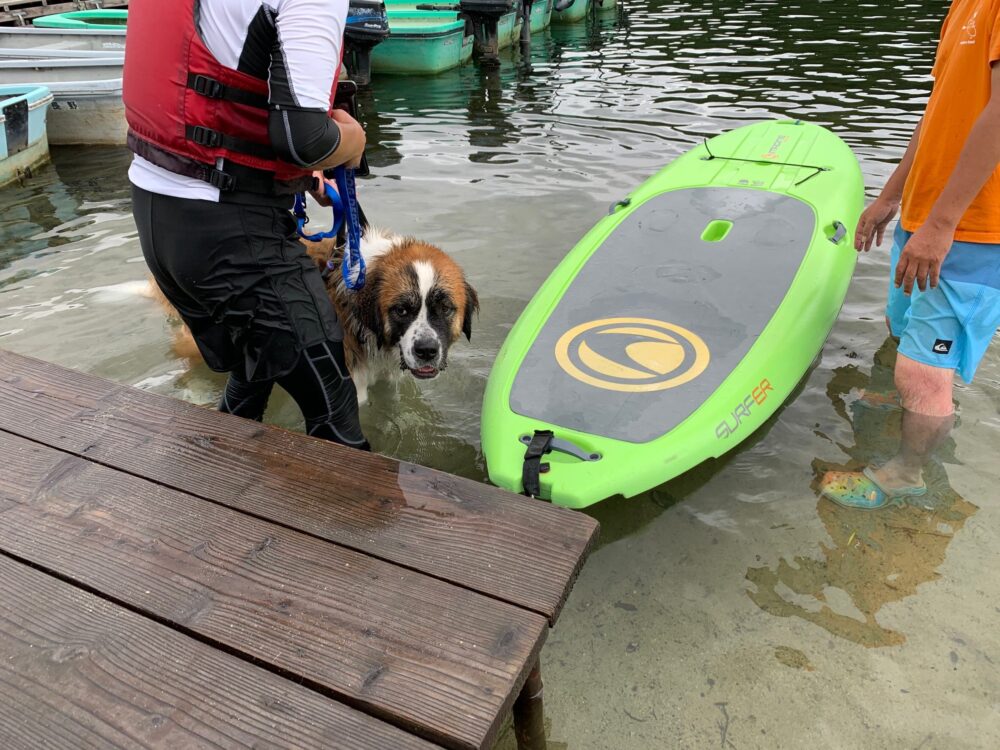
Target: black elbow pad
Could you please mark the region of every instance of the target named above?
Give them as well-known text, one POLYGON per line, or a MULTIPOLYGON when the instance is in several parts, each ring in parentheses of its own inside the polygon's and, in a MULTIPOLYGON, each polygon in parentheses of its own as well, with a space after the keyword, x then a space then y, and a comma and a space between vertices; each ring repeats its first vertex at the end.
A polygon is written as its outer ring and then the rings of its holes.
POLYGON ((330 118, 327 112, 316 110, 290 109, 272 109, 269 114, 269 136, 272 147, 280 160, 304 168, 311 167, 321 162, 332 154, 340 144, 340 131, 335 121, 330 118))

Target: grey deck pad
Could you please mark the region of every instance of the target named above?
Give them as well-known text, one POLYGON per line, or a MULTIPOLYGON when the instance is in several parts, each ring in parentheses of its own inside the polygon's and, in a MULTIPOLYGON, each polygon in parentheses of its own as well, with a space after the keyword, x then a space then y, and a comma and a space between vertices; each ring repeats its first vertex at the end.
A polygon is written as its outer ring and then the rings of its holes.
POLYGON ((735 188, 698 188, 665 193, 646 202, 621 223, 584 265, 537 336, 515 378, 510 397, 510 409, 523 416, 596 435, 636 443, 646 443, 669 432, 701 405, 739 364, 782 302, 811 242, 816 223, 814 209, 797 199, 764 191, 735 188), (732 221, 732 228, 722 241, 705 241, 701 236, 713 221, 732 221))

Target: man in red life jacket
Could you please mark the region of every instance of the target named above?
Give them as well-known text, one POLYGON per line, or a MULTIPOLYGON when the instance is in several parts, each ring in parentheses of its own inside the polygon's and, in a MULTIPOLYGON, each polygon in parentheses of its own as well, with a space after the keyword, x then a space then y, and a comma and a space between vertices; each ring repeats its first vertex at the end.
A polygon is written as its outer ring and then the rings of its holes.
POLYGON ((128 176, 133 184, 133 211, 144 256, 157 283, 190 328, 209 367, 231 374, 219 409, 260 421, 275 382, 289 392, 302 409, 309 434, 367 450, 359 422, 356 392, 345 365, 341 328, 319 272, 297 239, 291 209, 294 193, 312 184, 314 171, 359 163, 365 144, 364 131, 348 113, 330 108, 340 67, 348 0, 134 0, 130 6, 123 90, 131 148, 135 154, 128 176))

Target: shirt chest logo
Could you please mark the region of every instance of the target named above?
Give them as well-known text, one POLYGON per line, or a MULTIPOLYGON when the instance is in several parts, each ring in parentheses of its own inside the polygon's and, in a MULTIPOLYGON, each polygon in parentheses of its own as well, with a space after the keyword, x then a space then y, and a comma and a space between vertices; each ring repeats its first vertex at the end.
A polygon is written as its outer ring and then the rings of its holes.
POLYGON ((977 41, 977 27, 976 23, 979 12, 978 8, 962 28, 962 38, 960 42, 961 46, 975 45, 977 41))

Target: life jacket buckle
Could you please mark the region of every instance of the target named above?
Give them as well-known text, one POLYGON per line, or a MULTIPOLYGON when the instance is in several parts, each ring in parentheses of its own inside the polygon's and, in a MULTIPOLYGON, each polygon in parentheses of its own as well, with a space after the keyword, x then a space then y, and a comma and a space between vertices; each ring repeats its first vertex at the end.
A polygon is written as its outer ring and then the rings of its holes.
POLYGON ((211 169, 208 173, 208 177, 207 182, 216 188, 223 192, 228 192, 235 189, 236 181, 232 175, 217 169, 211 169))
POLYGON ((219 81, 203 75, 194 75, 191 87, 195 92, 206 97, 216 99, 222 98, 225 86, 219 81))
POLYGON ((217 131, 201 126, 193 126, 190 130, 189 138, 196 143, 203 146, 214 148, 219 146, 222 141, 222 134, 217 131))

